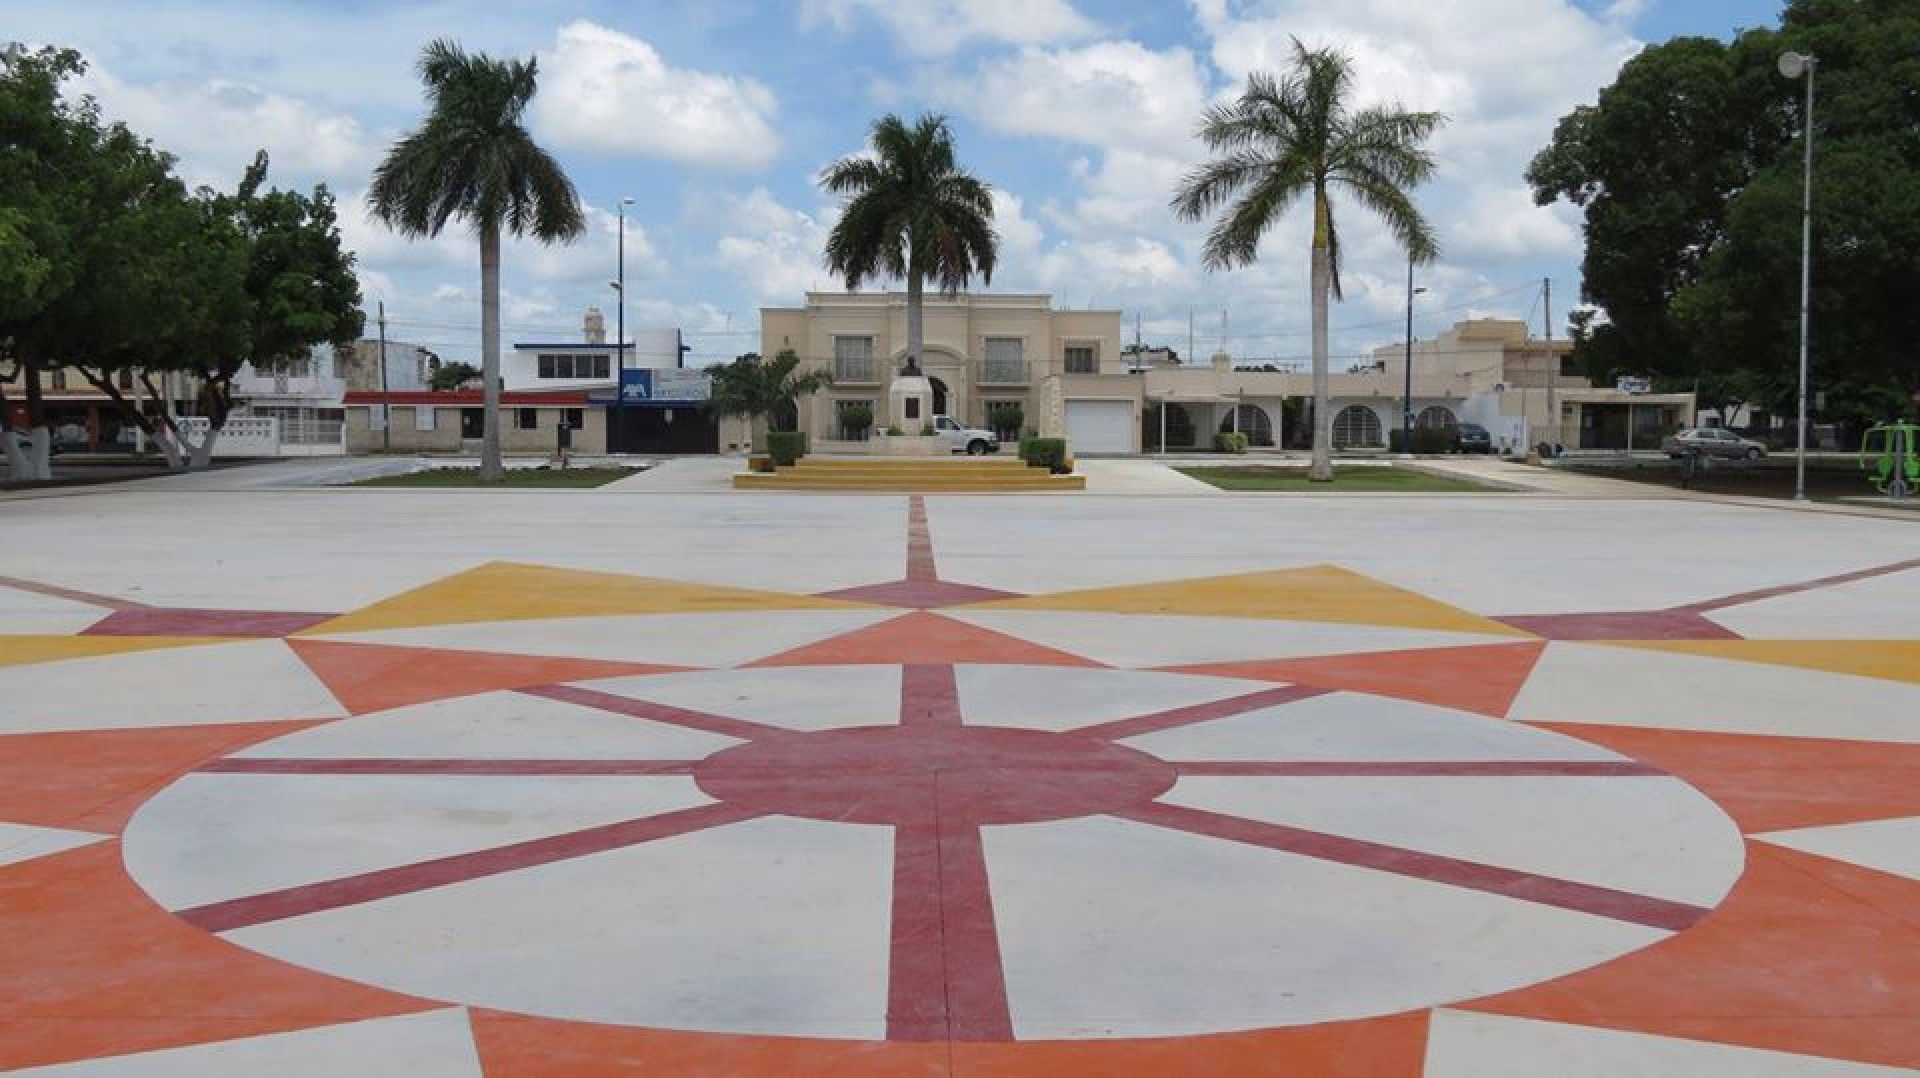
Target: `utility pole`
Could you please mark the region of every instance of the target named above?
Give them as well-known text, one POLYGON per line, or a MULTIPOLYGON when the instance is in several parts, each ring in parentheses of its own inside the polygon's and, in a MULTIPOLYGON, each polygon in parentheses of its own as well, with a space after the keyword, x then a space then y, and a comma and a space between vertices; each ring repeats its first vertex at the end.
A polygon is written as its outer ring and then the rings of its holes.
POLYGON ((382 398, 381 410, 383 418, 383 453, 391 453, 392 406, 390 399, 387 351, 386 320, 384 310, 384 299, 378 300, 377 317, 379 340, 379 361, 382 398))
POLYGON ((1547 390, 1549 441, 1553 456, 1558 457, 1560 449, 1560 419, 1556 391, 1559 365, 1553 353, 1553 339, 1551 309, 1551 278, 1543 278, 1543 322, 1546 346, 1547 390))

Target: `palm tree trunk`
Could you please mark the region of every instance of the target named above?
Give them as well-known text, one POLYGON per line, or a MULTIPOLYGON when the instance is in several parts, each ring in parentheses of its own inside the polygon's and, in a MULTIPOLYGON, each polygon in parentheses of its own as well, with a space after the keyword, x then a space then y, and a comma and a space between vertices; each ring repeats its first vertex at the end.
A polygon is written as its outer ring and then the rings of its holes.
POLYGON ((502 481, 504 474, 501 454, 500 427, 500 238, 498 224, 485 224, 480 228, 482 308, 483 435, 479 480, 486 483, 502 481))
POLYGON ((1330 456, 1330 410, 1328 404, 1328 310, 1331 281, 1331 252, 1328 233, 1329 224, 1324 193, 1315 192, 1315 231, 1312 251, 1311 288, 1312 376, 1314 401, 1312 452, 1309 474, 1310 481, 1327 482, 1335 478, 1330 456))

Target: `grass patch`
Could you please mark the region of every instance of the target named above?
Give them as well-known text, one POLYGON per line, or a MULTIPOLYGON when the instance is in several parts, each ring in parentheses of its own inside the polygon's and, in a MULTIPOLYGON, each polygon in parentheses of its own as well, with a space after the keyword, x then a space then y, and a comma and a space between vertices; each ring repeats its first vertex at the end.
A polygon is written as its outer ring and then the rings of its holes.
POLYGON ((541 468, 508 469, 500 484, 484 484, 479 481, 477 468, 436 468, 402 475, 386 476, 355 482, 352 486, 450 489, 454 488, 575 489, 593 488, 636 474, 636 470, 625 468, 575 468, 564 470, 541 468))
POLYGON ((1309 482, 1306 467, 1246 466, 1202 466, 1177 468, 1181 473, 1226 490, 1237 491, 1347 492, 1474 493, 1496 492, 1500 489, 1463 479, 1436 475, 1414 470, 1388 466, 1336 467, 1334 481, 1322 483, 1309 482))

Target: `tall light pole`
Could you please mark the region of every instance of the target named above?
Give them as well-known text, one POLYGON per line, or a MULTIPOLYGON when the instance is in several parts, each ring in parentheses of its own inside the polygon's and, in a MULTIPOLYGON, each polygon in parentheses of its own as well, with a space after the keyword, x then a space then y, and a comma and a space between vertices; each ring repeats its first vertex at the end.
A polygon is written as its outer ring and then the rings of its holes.
POLYGON ((1412 328, 1414 296, 1428 291, 1425 287, 1415 288, 1413 284, 1414 264, 1410 257, 1408 264, 1407 275, 1406 330, 1403 381, 1403 452, 1412 452, 1412 438, 1413 414, 1411 402, 1412 328))
MULTIPOLYGON (((616 294, 616 352, 614 397, 615 411, 609 420, 617 417, 619 437, 624 448, 628 429, 625 419, 627 402, 624 381, 626 346, 624 326, 625 295, 624 284, 624 260, 625 208, 634 203, 633 197, 622 197, 618 205, 617 276, 612 284, 616 294)), ((613 452, 615 443, 615 431, 608 430, 606 440, 606 451, 613 452)))
POLYGON ((1777 67, 1782 76, 1789 79, 1805 78, 1803 193, 1800 341, 1799 346, 1796 470, 1794 500, 1806 501, 1805 476, 1806 435, 1808 420, 1808 369, 1810 308, 1811 208, 1814 119, 1814 88, 1816 59, 1813 55, 1788 51, 1778 57, 1777 67))

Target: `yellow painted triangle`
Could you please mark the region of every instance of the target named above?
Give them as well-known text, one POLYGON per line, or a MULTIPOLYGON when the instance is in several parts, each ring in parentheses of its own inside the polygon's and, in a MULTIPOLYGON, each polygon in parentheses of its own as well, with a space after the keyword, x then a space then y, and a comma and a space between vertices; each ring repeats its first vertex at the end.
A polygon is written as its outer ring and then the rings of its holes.
POLYGON ((135 636, 110 636, 0 635, 0 667, 39 663, 168 648, 174 648, 232 642, 238 638, 222 637, 135 636))
POLYGON ((472 622, 647 614, 864 608, 870 604, 770 591, 713 586, 603 572, 565 569, 496 561, 395 596, 304 630, 300 636, 472 622))
POLYGON ((1678 641, 1593 641, 1614 646, 1698 655, 1708 657, 1794 667, 1920 684, 1920 641, 1850 640, 1682 640, 1678 641))
POLYGON ((1076 591, 975 603, 976 608, 1084 611, 1130 614, 1229 617, 1361 624, 1527 637, 1532 634, 1340 567, 1328 565, 1076 591))

